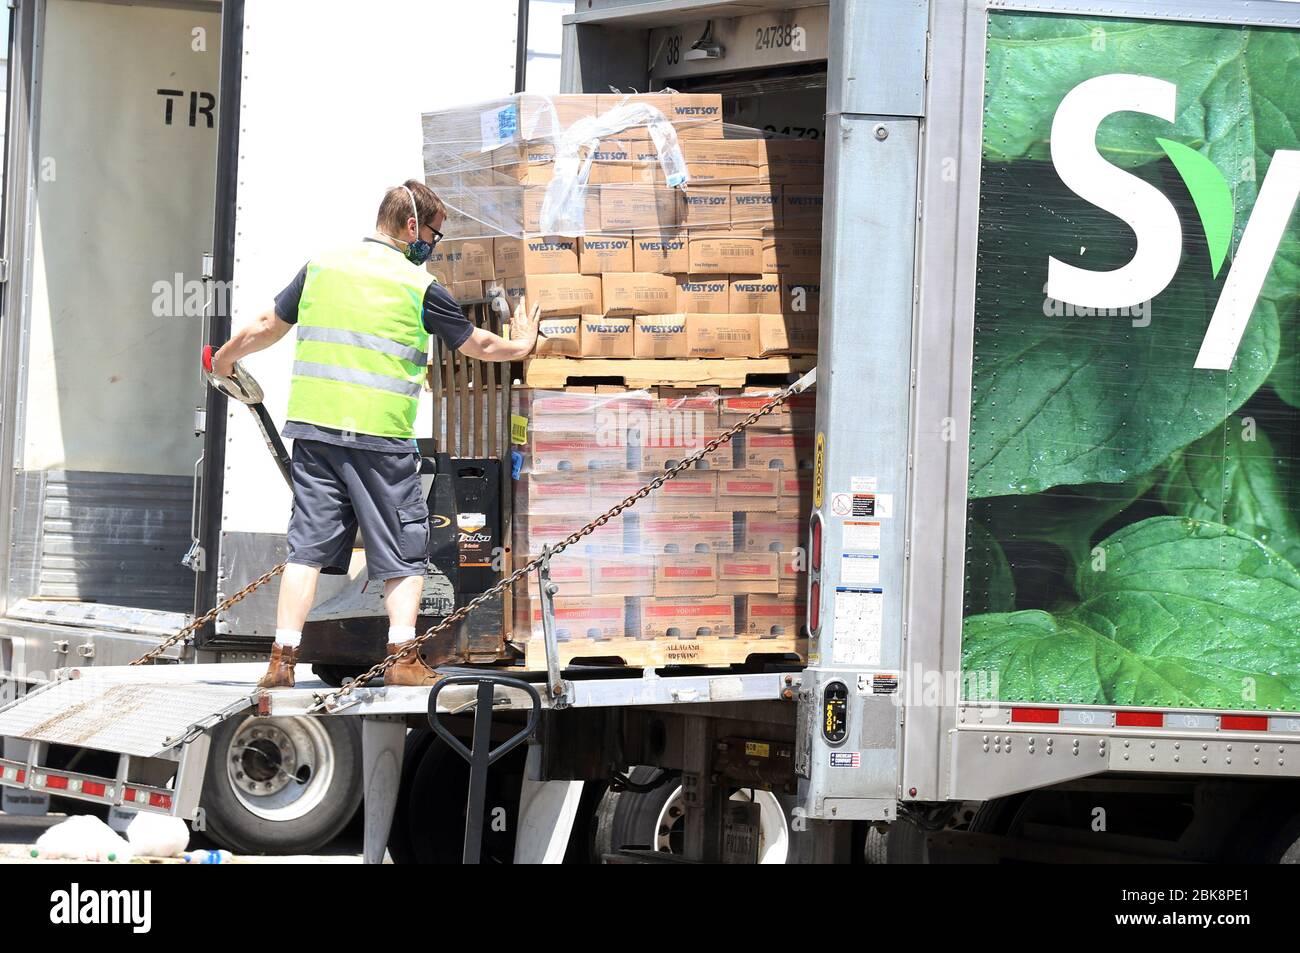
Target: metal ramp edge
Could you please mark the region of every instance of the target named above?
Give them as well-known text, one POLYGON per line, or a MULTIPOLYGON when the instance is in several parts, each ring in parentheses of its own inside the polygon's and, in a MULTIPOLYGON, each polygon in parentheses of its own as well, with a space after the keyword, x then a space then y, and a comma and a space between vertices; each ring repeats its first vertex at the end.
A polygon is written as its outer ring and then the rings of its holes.
POLYGON ((32 691, 0 709, 0 736, 67 746, 83 747, 139 757, 160 757, 195 734, 253 705, 254 684, 242 678, 176 678, 176 669, 224 669, 228 666, 207 666, 165 666, 131 669, 127 672, 86 669, 84 677, 63 678, 32 691))

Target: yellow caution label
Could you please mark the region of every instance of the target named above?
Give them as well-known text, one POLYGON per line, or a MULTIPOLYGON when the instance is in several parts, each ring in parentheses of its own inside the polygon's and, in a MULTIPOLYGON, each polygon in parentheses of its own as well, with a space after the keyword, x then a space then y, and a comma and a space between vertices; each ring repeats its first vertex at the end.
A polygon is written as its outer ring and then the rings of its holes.
POLYGON ((528 418, 515 414, 511 414, 510 421, 510 437, 512 444, 523 445, 527 443, 528 418))
POLYGON ((770 757, 770 745, 766 743, 747 741, 745 744, 745 752, 746 756, 759 757, 765 758, 770 757))
POLYGON ((819 509, 822 505, 824 493, 825 438, 824 432, 819 432, 816 437, 813 488, 813 507, 819 509))

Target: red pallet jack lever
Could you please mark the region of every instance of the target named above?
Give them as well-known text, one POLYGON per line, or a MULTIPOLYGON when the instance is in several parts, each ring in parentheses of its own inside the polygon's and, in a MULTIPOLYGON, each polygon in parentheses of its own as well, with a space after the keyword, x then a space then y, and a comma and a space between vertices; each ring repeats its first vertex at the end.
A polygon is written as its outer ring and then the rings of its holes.
POLYGON ((258 383, 242 366, 239 362, 235 362, 231 376, 222 376, 215 373, 212 366, 213 347, 205 344, 202 354, 202 367, 206 382, 228 397, 248 406, 254 417, 265 442, 287 484, 291 485, 289 455, 278 433, 273 420, 264 405, 264 393, 258 383))

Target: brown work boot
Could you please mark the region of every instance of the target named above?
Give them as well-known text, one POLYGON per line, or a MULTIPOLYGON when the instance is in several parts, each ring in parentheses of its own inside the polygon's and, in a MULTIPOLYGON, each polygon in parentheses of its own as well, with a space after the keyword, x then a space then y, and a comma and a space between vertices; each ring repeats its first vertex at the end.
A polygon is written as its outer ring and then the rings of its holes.
MULTIPOLYGON (((434 684, 441 676, 432 669, 420 658, 418 648, 412 648, 409 652, 384 671, 384 685, 389 686, 428 686, 434 684)), ((400 644, 388 643, 386 652, 391 657, 413 643, 405 642, 400 644)))
POLYGON ((283 645, 277 642, 272 645, 270 660, 267 671, 257 683, 257 688, 265 689, 286 687, 290 688, 295 686, 294 669, 298 654, 298 648, 283 645))

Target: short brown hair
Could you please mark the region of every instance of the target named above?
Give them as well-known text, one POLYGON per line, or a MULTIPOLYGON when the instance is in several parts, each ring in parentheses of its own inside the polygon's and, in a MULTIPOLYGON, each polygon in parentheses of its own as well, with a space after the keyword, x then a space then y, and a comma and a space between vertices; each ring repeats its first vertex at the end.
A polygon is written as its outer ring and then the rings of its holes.
POLYGON ((445 207, 436 194, 423 183, 415 179, 408 179, 404 184, 405 188, 398 186, 387 190, 379 208, 376 223, 377 227, 390 233, 401 233, 405 231, 407 221, 412 215, 411 195, 414 196, 418 219, 421 226, 432 226, 439 212, 445 215, 445 207))

